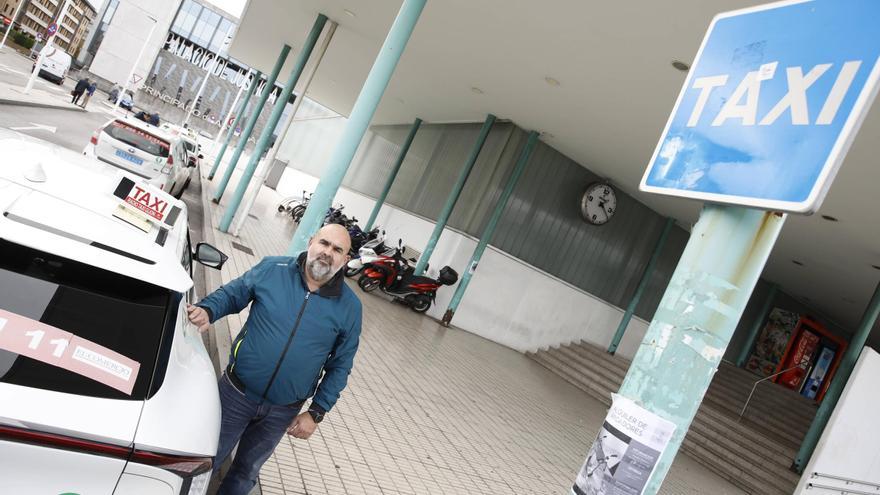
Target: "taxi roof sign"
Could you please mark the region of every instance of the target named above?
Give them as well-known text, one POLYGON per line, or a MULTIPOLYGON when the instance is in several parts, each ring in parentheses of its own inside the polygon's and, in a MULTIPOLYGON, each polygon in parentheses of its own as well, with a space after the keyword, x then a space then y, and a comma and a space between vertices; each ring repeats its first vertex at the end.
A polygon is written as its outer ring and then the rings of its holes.
POLYGON ((120 199, 120 206, 124 207, 125 213, 114 211, 114 215, 146 231, 150 229, 146 222, 172 227, 179 217, 182 209, 174 203, 174 198, 168 194, 154 187, 144 183, 138 183, 126 176, 121 176, 113 195, 120 199), (135 217, 140 221, 132 221, 135 217))
POLYGON ((876 34, 876 19, 880 18, 880 2, 873 0, 794 0, 720 14, 713 19, 640 184, 643 191, 707 201, 798 213, 814 213, 819 207, 876 94, 880 72, 880 38, 876 34))

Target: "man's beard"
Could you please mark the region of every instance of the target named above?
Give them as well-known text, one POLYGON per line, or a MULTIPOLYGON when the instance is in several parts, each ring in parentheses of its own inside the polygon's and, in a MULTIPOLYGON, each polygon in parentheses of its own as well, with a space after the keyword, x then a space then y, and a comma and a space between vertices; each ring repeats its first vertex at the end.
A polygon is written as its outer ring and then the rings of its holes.
POLYGON ((311 278, 318 282, 324 282, 330 279, 334 275, 336 270, 333 269, 331 262, 328 258, 323 258, 319 256, 319 257, 312 259, 307 258, 306 268, 311 278))

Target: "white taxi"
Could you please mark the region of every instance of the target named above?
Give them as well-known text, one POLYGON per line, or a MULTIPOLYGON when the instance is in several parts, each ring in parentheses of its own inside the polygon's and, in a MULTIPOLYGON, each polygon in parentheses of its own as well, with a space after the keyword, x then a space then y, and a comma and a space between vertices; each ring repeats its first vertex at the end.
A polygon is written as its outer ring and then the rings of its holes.
POLYGON ((206 493, 219 433, 220 408, 214 369, 198 331, 187 320, 185 305, 192 300, 192 260, 217 268, 227 257, 206 243, 190 250, 186 205, 145 182, 143 178, 36 139, 0 128, 0 144, 6 160, 0 170, 0 376, 0 494, 125 494, 189 495, 206 493))
POLYGON ((163 191, 180 199, 190 174, 190 166, 185 146, 179 136, 137 119, 125 117, 111 120, 95 132, 83 152, 84 155, 95 158, 137 175, 163 191))

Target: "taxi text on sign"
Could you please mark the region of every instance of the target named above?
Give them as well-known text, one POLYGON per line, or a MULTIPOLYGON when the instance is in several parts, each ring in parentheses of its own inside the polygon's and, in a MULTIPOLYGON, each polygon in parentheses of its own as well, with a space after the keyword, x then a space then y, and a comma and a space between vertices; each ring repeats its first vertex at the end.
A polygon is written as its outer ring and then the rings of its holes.
POLYGON ((880 0, 814 0, 777 3, 718 15, 713 19, 639 188, 643 191, 771 210, 808 213, 817 211, 876 93, 880 71, 880 37, 876 20, 880 18, 880 0))

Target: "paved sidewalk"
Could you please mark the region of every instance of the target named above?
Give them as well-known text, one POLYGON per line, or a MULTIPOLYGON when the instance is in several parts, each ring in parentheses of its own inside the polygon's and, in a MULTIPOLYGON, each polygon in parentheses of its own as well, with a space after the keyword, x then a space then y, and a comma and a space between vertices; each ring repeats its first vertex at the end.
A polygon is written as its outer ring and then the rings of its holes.
POLYGON ((71 103, 71 97, 68 91, 63 88, 42 89, 39 85, 35 85, 31 90, 29 94, 24 94, 24 86, 15 86, 4 82, 0 82, 0 104, 5 104, 29 106, 59 109, 83 112, 87 111, 80 107, 71 103))
MULTIPOLYGON (((308 442, 286 436, 263 468, 260 479, 263 494, 567 494, 606 413, 605 407, 524 355, 464 331, 444 327, 378 295, 366 294, 350 284, 364 304, 364 322, 360 348, 349 383, 338 403, 308 442)), ((212 162, 206 159, 202 170, 205 238, 231 257, 220 274, 208 277, 208 291, 234 278, 265 256, 284 253, 294 228, 292 221, 275 210, 281 195, 264 187, 239 238, 216 231, 226 201, 219 206, 209 202, 219 178, 209 183, 205 178, 212 162), (252 256, 232 244, 254 251, 252 256)), ((736 494, 745 493, 707 470, 685 454, 679 454, 660 493, 673 495, 736 494)), ((229 332, 236 334, 247 315, 227 317, 229 332)), ((226 192, 227 199, 235 188, 239 174, 235 172, 226 192)), ((230 335, 217 336, 227 347, 219 355, 225 361, 230 335)))

